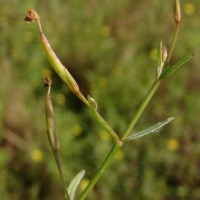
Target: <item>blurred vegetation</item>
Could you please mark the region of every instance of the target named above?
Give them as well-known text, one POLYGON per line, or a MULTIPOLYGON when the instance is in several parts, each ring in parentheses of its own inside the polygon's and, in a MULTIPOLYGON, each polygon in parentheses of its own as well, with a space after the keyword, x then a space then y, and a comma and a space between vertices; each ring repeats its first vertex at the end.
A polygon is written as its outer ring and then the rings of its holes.
MULTIPOLYGON (((78 172, 82 169, 86 169, 86 174, 80 188, 82 190, 92 176, 109 149, 111 140, 92 117, 90 111, 65 87, 52 70, 42 50, 36 25, 28 25, 23 20, 29 7, 35 9, 40 15, 44 31, 56 53, 78 82, 84 94, 90 94, 98 103, 100 112, 117 133, 124 131, 140 102, 148 90, 154 79, 156 69, 155 52, 158 42, 162 40, 166 46, 170 44, 175 28, 173 17, 173 2, 158 0, 122 0, 84 0, 31 1, 23 0, 13 0, 5 1, 1 0, 0 13, 0 112, 0 195, 2 200, 44 200, 63 199, 63 191, 54 160, 47 140, 44 110, 44 100, 46 92, 43 86, 43 77, 48 74, 53 79, 52 94, 55 111, 57 127, 61 143, 61 157, 67 182, 78 172)), ((200 199, 200 136, 199 132, 200 110, 199 102, 200 94, 200 70, 199 65, 200 27, 199 0, 182 0, 183 19, 180 34, 172 60, 174 62, 188 54, 194 52, 195 56, 192 61, 163 83, 143 115, 136 128, 140 130, 172 116, 176 119, 161 131, 162 133, 138 139, 122 148, 109 168, 87 200, 121 200, 200 199)))

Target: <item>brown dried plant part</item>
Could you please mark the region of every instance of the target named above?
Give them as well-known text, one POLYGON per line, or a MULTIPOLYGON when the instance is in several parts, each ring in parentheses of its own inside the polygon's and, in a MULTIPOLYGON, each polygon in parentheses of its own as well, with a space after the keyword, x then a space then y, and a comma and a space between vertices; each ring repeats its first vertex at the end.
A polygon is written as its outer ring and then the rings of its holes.
POLYGON ((50 87, 52 82, 50 78, 46 76, 44 79, 44 87, 50 87))
POLYGON ((36 13, 37 12, 32 9, 29 9, 27 14, 25 18, 23 19, 29 23, 31 22, 38 21, 40 20, 39 15, 36 13))

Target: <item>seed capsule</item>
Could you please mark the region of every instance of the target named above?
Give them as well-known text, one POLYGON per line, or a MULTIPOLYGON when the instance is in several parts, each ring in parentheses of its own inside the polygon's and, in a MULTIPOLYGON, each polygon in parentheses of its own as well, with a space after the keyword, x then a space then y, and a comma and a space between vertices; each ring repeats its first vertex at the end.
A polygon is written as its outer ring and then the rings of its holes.
POLYGON ((180 23, 181 19, 181 12, 180 1, 179 0, 175 0, 174 7, 174 19, 176 23, 176 24, 180 23))
POLYGON ((45 109, 46 119, 47 127, 47 131, 49 142, 52 148, 52 149, 57 150, 55 149, 60 149, 60 144, 57 133, 56 128, 55 122, 54 115, 53 107, 50 94, 51 85, 51 81, 50 78, 46 77, 45 76, 45 81, 44 85, 48 87, 48 91, 45 100, 45 109))

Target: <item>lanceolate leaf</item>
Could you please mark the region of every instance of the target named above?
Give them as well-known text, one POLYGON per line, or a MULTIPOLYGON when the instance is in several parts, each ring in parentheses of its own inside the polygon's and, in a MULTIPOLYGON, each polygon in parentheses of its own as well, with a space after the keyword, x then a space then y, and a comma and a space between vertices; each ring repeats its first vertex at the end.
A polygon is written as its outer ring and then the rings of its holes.
POLYGON ((157 63, 158 67, 160 67, 162 63, 162 42, 159 42, 157 49, 157 63))
POLYGON ((85 173, 85 170, 83 170, 77 174, 73 179, 68 187, 68 191, 70 196, 70 200, 74 200, 75 196, 75 193, 79 184, 85 173))
POLYGON ((172 117, 170 118, 169 118, 166 120, 162 122, 160 122, 153 126, 149 128, 144 130, 137 133, 134 133, 128 136, 126 140, 127 141, 133 140, 137 138, 142 137, 148 134, 158 132, 162 129, 161 128, 170 122, 175 118, 172 117))
POLYGON ((193 54, 191 54, 187 56, 183 58, 183 59, 179 61, 175 64, 166 68, 161 75, 160 79, 165 78, 167 78, 169 76, 175 71, 190 60, 193 56, 193 54))

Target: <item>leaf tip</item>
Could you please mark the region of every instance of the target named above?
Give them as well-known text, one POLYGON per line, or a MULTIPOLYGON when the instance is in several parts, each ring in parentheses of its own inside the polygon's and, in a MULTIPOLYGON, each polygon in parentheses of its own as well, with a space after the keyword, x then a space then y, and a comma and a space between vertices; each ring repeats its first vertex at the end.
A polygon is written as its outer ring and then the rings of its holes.
POLYGON ((93 98, 88 95, 87 98, 90 106, 96 111, 98 108, 97 102, 96 102, 94 98, 93 98))
POLYGON ((169 117, 167 120, 170 122, 171 121, 175 119, 175 117, 169 117))

